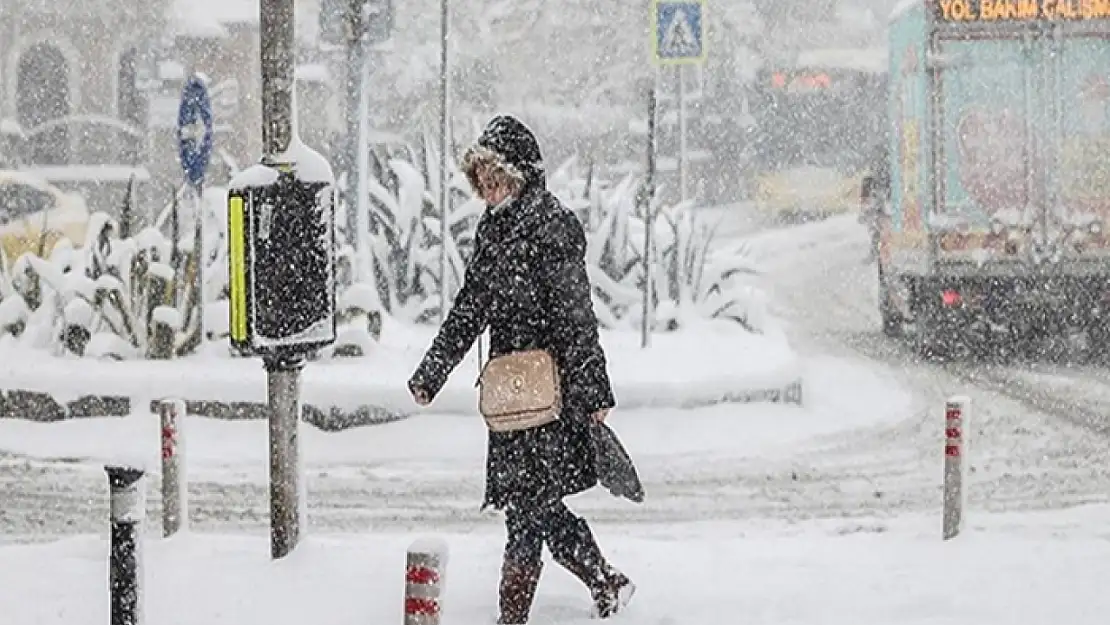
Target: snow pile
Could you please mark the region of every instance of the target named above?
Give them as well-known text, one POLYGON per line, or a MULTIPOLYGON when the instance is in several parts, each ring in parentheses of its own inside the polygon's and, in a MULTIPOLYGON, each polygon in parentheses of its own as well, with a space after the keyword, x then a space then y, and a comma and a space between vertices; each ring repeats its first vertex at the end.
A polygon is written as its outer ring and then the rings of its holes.
MULTIPOLYGON (((806 365, 811 399, 805 406, 756 404, 709 406, 676 412, 672 407, 634 409, 636 398, 628 388, 618 393, 618 407, 609 420, 632 455, 638 460, 648 493, 690 471, 701 477, 720 472, 738 479, 742 472, 729 465, 735 460, 753 459, 761 464, 797 456, 813 439, 827 445, 827 437, 854 432, 891 426, 912 412, 912 396, 885 372, 851 360, 829 357, 806 365), (860 409, 860 404, 880 408, 860 409)), ((307 427, 301 430, 302 454, 307 470, 329 472, 373 461, 377 474, 411 480, 410 492, 434 486, 433 474, 452 481, 450 491, 468 493, 481 486, 487 430, 476 412, 476 399, 472 396, 467 411, 447 415, 439 401, 410 418, 368 428, 329 432, 307 427)), ((68 467, 81 462, 98 471, 97 465, 126 455, 157 471, 161 452, 159 417, 140 409, 129 417, 94 417, 44 424, 20 420, 0 420, 0 451, 24 457, 45 460, 68 458, 68 467)), ((265 421, 230 421, 190 415, 178 424, 188 447, 189 479, 222 482, 250 480, 260 484, 267 482, 268 435, 265 421)), ((685 506, 686 502, 649 498, 645 509, 685 506)), ((311 388, 320 378, 307 380, 311 388)))
MULTIPOLYGON (((633 332, 603 332, 601 339, 607 354, 611 379, 621 408, 656 406, 687 406, 768 399, 765 392, 780 392, 791 387, 795 393, 804 375, 803 365, 783 337, 748 333, 725 321, 708 321, 696 326, 654 337, 651 348, 641 349, 639 336, 633 332)), ((130 397, 139 402, 166 397, 215 402, 266 402, 265 372, 259 360, 200 354, 164 362, 99 362, 55 358, 38 350, 9 349, 0 363, 0 376, 6 388, 50 394, 57 402, 71 401, 86 395, 130 397)), ((302 396, 305 403, 353 410, 370 405, 402 416, 417 412, 405 385, 434 336, 435 327, 400 324, 386 317, 370 358, 321 359, 305 368, 302 396)), ((477 346, 461 363, 428 412, 472 415, 476 408, 477 346)), ((352 297, 351 308, 363 305, 352 297)))

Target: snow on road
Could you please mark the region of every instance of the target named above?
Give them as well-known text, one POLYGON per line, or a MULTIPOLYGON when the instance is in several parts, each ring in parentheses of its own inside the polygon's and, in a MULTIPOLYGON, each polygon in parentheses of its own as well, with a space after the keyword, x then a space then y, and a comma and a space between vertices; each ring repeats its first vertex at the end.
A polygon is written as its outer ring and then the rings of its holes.
POLYGON ((865 507, 889 511, 940 505, 932 482, 938 474, 943 421, 940 408, 947 397, 958 393, 972 397, 971 452, 971 505, 980 509, 1003 510, 1039 509, 1106 501, 1110 490, 1110 467, 1104 462, 1110 452, 1110 438, 1106 437, 1110 391, 1105 370, 1041 364, 1007 367, 969 363, 938 364, 918 361, 907 346, 883 336, 879 330, 875 265, 866 263, 867 233, 852 217, 842 217, 789 229, 760 232, 747 242, 761 260, 776 313, 782 318, 796 348, 802 352, 864 358, 886 369, 893 379, 912 393, 911 409, 888 425, 849 439, 845 438, 817 451, 802 451, 793 458, 799 470, 830 490, 871 489, 876 499, 865 507))

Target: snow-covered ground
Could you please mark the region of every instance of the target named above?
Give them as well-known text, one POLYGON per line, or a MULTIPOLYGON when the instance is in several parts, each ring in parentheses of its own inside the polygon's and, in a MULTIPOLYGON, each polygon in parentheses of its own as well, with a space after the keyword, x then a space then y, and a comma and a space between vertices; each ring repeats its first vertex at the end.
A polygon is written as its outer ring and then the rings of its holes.
MULTIPOLYGON (((986 519, 954 542, 942 543, 933 519, 910 519, 893 523, 837 523, 757 531, 735 525, 607 527, 597 531, 609 557, 637 581, 639 590, 628 610, 612 622, 641 625, 693 625, 706 623, 801 624, 1027 625, 1104 623, 1110 600, 1103 587, 1110 570, 1110 546, 1100 525, 1110 509, 1102 507, 1077 514, 1048 513, 986 519)), ((195 535, 145 541, 146 622, 162 625, 303 625, 354 625, 401 622, 405 552, 414 535, 366 532, 355 536, 310 537, 286 560, 271 563, 266 537, 195 535)), ((0 559, 0 606, 4 606, 4 622, 22 625, 91 625, 107 622, 107 545, 102 537, 83 537, 45 545, 6 547, 0 559)), ((501 536, 493 531, 442 535, 451 551, 444 578, 443 625, 487 625, 493 622, 501 536)), ((553 565, 545 569, 531 622, 537 625, 589 623, 587 593, 567 574, 553 565)))
MULTIPOLYGON (((892 425, 907 408, 910 398, 879 369, 845 359, 816 358, 806 363, 807 395, 805 405, 726 404, 689 410, 661 409, 617 409, 610 420, 639 465, 649 500, 637 507, 598 491, 582 496, 578 505, 600 519, 615 522, 750 517, 760 509, 742 495, 767 487, 763 468, 773 459, 784 461, 823 436, 835 438, 848 432, 892 425), (870 404, 861 410, 861 397, 870 404), (842 392, 850 384, 854 394, 842 392)), ((485 449, 485 427, 476 415, 429 414, 388 424, 328 433, 304 425, 301 438, 306 466, 311 525, 330 531, 356 531, 372 527, 398 526, 415 529, 436 524, 471 527, 489 522, 477 509, 481 498, 485 449)), ((157 488, 160 452, 159 423, 153 414, 137 414, 127 418, 80 419, 47 424, 18 420, 0 420, 0 498, 12 504, 0 518, 3 535, 12 540, 33 539, 34 535, 96 530, 101 524, 106 507, 103 463, 118 459, 145 464, 151 471, 151 514, 158 514, 157 488), (33 477, 41 470, 53 476, 48 485, 33 477)), ((260 528, 267 522, 267 425, 260 421, 224 421, 190 417, 183 428, 194 518, 205 529, 260 528)))
MULTIPOLYGON (((607 553, 639 582, 641 591, 620 622, 675 625, 736 620, 758 623, 920 623, 983 624, 1102 623, 1110 601, 1099 585, 1110 570, 1105 519, 1110 511, 1110 440, 1090 424, 1069 418, 1069 395, 1081 394, 1089 410, 1110 396, 1094 373, 1048 377, 1039 366, 985 371, 920 362, 877 332, 873 266, 865 265, 866 232, 848 217, 816 224, 758 233, 745 240, 769 271, 765 278, 806 382, 805 405, 725 404, 694 409, 625 407, 614 412, 611 422, 638 463, 648 501, 638 506, 596 490, 569 502, 593 520, 607 553), (968 526, 964 534, 950 543, 939 540, 944 398, 956 394, 971 396, 968 526)), ((186 436, 193 534, 168 541, 157 538, 158 431, 153 415, 44 424, 0 421, 0 533, 11 543, 80 535, 49 544, 5 546, 0 554, 0 606, 15 606, 12 623, 51 625, 102 622, 106 609, 106 481, 100 465, 114 457, 136 458, 149 466, 148 611, 150 622, 190 625, 252 622, 340 624, 400 620, 404 549, 417 535, 441 535, 451 547, 444 624, 492 623, 501 536, 498 515, 479 513, 485 440, 478 417, 440 410, 390 424, 327 434, 306 427, 302 438, 307 471, 309 539, 288 561, 270 563, 267 548, 266 428, 259 422, 188 421, 186 436)), ((587 623, 587 597, 568 575, 549 566, 537 602, 534 623, 587 623)))

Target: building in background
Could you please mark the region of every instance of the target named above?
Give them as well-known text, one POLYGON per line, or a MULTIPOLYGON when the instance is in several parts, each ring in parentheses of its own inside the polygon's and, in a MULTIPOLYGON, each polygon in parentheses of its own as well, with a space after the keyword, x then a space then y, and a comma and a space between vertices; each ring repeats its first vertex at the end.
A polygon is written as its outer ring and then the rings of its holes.
MULTIPOLYGON (((136 217, 152 216, 165 206, 182 181, 175 136, 178 103, 185 79, 194 72, 207 77, 214 108, 216 136, 210 181, 215 184, 226 182, 233 170, 257 159, 261 153, 261 122, 259 60, 259 0, 0 0, 0 168, 28 169, 62 188, 83 193, 90 208, 117 215, 132 176, 139 185, 135 205, 136 217)), ((297 69, 300 132, 307 143, 323 150, 340 128, 337 89, 326 66, 314 61, 317 2, 302 0, 297 3, 298 64, 297 69)))
POLYGON ((92 207, 103 208, 121 203, 131 177, 142 184, 149 181, 148 107, 144 89, 150 66, 152 45, 163 33, 166 0, 3 0, 0 4, 0 129, 3 135, 4 166, 26 168, 62 188, 82 192, 92 207))

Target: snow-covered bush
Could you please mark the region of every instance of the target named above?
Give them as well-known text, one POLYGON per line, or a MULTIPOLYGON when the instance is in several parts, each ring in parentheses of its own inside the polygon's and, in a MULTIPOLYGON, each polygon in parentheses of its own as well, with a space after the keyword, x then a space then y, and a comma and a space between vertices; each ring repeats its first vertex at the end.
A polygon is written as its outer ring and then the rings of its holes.
MULTIPOLYGON (((700 318, 720 318, 733 320, 754 333, 764 330, 766 312, 764 295, 751 278, 760 274, 746 246, 736 246, 725 255, 714 255, 712 249, 717 228, 699 217, 698 210, 690 203, 671 206, 655 206, 650 251, 653 291, 652 307, 653 329, 657 331, 675 330, 700 318)), ((551 185, 556 194, 582 218, 589 235, 588 266, 595 288, 595 308, 602 325, 611 328, 639 327, 643 317, 645 226, 644 211, 637 199, 642 180, 631 174, 610 185, 596 178, 591 170, 585 178, 576 175, 577 163, 572 159, 552 174, 551 185)))
POLYGON ((357 263, 352 245, 342 245, 337 252, 337 341, 322 355, 333 357, 361 357, 371 354, 373 345, 381 338, 382 312, 379 299, 373 286, 365 281, 358 280, 357 263))
MULTIPOLYGON (((339 274, 337 310, 338 339, 328 354, 335 357, 367 355, 379 337, 384 316, 405 324, 424 324, 434 322, 440 313, 442 215, 439 205, 438 154, 426 136, 422 152, 424 162, 414 163, 399 159, 390 159, 384 180, 369 180, 371 215, 369 233, 347 235, 337 254, 339 274)), ((453 168, 449 174, 452 211, 448 215, 447 256, 450 286, 457 288, 465 267, 464 258, 471 248, 473 232, 483 204, 472 199, 464 177, 453 168)))
MULTIPOLYGON (((180 209, 176 199, 156 221, 132 236, 120 237, 120 224, 104 213, 93 213, 88 221, 85 240, 78 246, 64 239, 57 243, 48 255, 25 253, 10 264, 11 271, 0 277, 0 336, 4 340, 80 356, 120 359, 139 358, 167 358, 194 353, 200 344, 200 310, 192 281, 196 266, 192 229, 180 228, 180 209)), ((212 199, 223 195, 218 191, 206 197, 205 251, 206 265, 204 291, 208 305, 226 296, 226 262, 221 253, 225 236, 219 220, 213 218, 212 199)))

